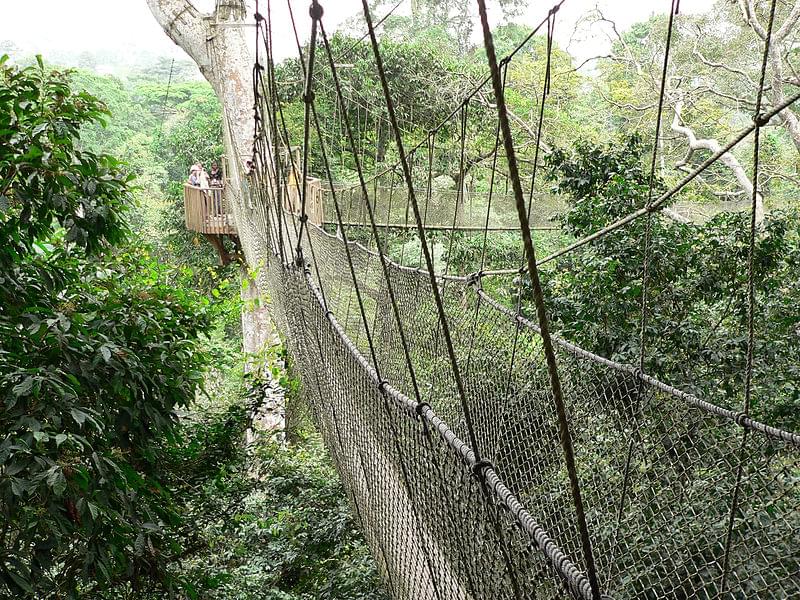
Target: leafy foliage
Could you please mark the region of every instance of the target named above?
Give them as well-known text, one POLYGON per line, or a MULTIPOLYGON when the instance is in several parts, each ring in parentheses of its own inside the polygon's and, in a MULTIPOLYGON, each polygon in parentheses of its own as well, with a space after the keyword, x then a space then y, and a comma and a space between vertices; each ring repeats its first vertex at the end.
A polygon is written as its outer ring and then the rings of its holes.
POLYGON ((107 113, 97 98, 70 90, 68 73, 49 71, 40 65, 22 70, 2 64, 0 162, 5 202, 0 218, 0 397, 0 511, 4 525, 0 536, 0 592, 17 597, 74 597, 127 582, 134 590, 144 585, 169 589, 174 585, 163 566, 175 549, 164 528, 175 520, 168 492, 158 483, 155 448, 175 431, 175 408, 190 403, 202 383, 205 357, 197 339, 208 326, 202 302, 192 293, 171 288, 165 272, 143 251, 109 252, 126 237, 125 213, 131 201, 128 177, 113 158, 77 149, 81 126, 98 121, 107 113))
MULTIPOLYGON (((191 483, 195 491, 182 487, 195 533, 199 537, 198 551, 187 558, 184 568, 202 598, 236 598, 257 597, 278 600, 308 600, 320 598, 362 600, 383 600, 386 596, 380 585, 372 558, 357 529, 342 487, 318 437, 307 434, 289 447, 267 438, 258 442, 256 450, 257 471, 249 474, 239 445, 239 455, 229 454, 229 461, 217 462, 213 468, 206 467, 206 450, 201 450, 204 479, 186 478, 184 485, 191 483)), ((238 432, 246 421, 233 409, 207 421, 207 425, 194 429, 188 447, 201 449, 213 448, 204 435, 220 440, 238 432)))
POLYGON ((112 157, 78 150, 73 142, 85 122, 100 122, 108 113, 99 100, 85 93, 74 93, 69 87, 67 74, 47 72, 40 59, 38 68, 20 70, 7 66, 4 58, 0 63, 2 86, 0 90, 0 180, 3 184, 0 188, 0 237, 4 242, 0 251, 0 263, 5 267, 32 251, 34 245, 50 231, 54 219, 65 231, 65 241, 76 245, 89 253, 97 253, 104 244, 120 242, 125 232, 122 214, 126 199, 126 184, 130 181, 112 157))
MULTIPOLYGON (((647 326, 645 333, 646 370, 663 380, 735 409, 741 408, 747 344, 747 259, 750 216, 744 213, 723 213, 704 224, 687 225, 662 216, 652 217, 648 275, 647 326)), ((642 219, 561 259, 554 271, 544 271, 553 323, 563 336, 600 354, 622 362, 638 364, 646 219, 642 219)), ((757 417, 789 428, 796 427, 800 395, 796 357, 800 351, 797 334, 799 310, 796 275, 800 270, 800 219, 795 212, 772 212, 756 240, 753 271, 756 294, 756 346, 753 408, 757 417)), ((579 143, 573 151, 555 151, 549 158, 550 175, 558 191, 569 198, 569 208, 563 218, 564 228, 578 238, 589 234, 647 203, 649 174, 642 160, 649 152, 635 135, 604 147, 579 143)), ((656 196, 664 184, 657 179, 654 185, 656 196)))

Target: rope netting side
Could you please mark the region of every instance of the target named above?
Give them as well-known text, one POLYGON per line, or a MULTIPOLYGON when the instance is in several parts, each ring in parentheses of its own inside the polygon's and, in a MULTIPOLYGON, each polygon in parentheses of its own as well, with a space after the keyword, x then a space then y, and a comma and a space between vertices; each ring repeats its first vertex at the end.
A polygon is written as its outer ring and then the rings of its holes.
MULTIPOLYGON (((298 215, 284 209, 289 178, 304 181, 292 154, 271 67, 255 69, 262 126, 256 131, 254 172, 240 173, 245 193, 235 207, 249 265, 257 268, 257 280, 288 343, 313 414, 391 595, 396 598, 599 598, 599 590, 611 597, 721 597, 725 595, 784 598, 799 592, 800 559, 791 541, 800 530, 799 437, 674 389, 633 367, 610 361, 551 335, 499 302, 482 289, 483 273, 465 277, 435 273, 432 258, 425 255, 427 215, 405 173, 406 198, 390 196, 419 230, 424 268, 410 268, 391 261, 385 251, 386 232, 376 225, 377 193, 359 167, 358 195, 335 189, 324 134, 310 85, 306 88, 305 148, 315 131, 336 217, 337 236, 308 221, 303 200, 298 215), (350 210, 364 211, 377 251, 350 240, 345 219, 350 210), (576 528, 574 485, 578 480, 586 523, 576 528), (558 410, 549 363, 558 367, 562 410, 558 410), (564 458, 564 426, 571 436, 573 467, 564 458), (627 452, 635 443, 637 460, 630 464, 627 452), (736 513, 735 526, 728 534, 730 515, 736 513), (636 474, 624 485, 629 465, 636 474)), ((313 20, 319 30, 318 50, 333 64, 320 9, 313 20)), ((355 157, 359 150, 347 114, 339 122, 355 157)), ((455 113, 460 119, 462 145, 467 100, 455 113)), ((272 25, 261 23, 262 41, 268 44, 272 25)), ((372 26, 368 34, 379 65, 379 50, 372 26)), ((427 165, 436 148, 431 138, 427 165)), ((515 197, 523 190, 511 179, 515 197)))

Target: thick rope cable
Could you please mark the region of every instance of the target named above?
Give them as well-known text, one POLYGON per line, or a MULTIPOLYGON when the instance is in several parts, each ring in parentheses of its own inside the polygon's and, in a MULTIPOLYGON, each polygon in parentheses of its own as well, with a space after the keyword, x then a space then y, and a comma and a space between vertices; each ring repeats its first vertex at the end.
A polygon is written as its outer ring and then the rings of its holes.
MULTIPOLYGON (((422 242, 422 247, 444 339, 471 445, 477 459, 474 472, 479 479, 482 490, 488 502, 489 494, 486 485, 486 469, 492 465, 480 458, 480 452, 471 411, 466 399, 466 394, 453 343, 447 316, 434 270, 433 261, 425 234, 423 221, 415 194, 413 181, 404 150, 403 142, 385 72, 383 61, 374 29, 367 0, 362 0, 364 16, 369 29, 372 48, 389 118, 391 122, 397 149, 407 186, 410 200, 418 226, 417 230, 422 242)), ((508 553, 502 529, 497 521, 489 514, 491 520, 500 541, 501 551, 516 599, 522 598, 512 562, 508 553)))
MULTIPOLYGON (((387 291, 397 327, 404 356, 415 398, 420 402, 422 397, 419 387, 399 309, 399 305, 397 301, 391 280, 383 246, 378 230, 372 208, 369 202, 366 180, 364 176, 360 159, 356 151, 356 144, 349 118, 345 112, 343 119, 348 141, 353 152, 356 168, 370 223, 377 246, 377 253, 381 263, 382 271, 387 287, 387 291)), ((324 26, 320 23, 320 31, 337 93, 341 101, 341 86, 329 42, 324 26)))
MULTIPOLYGON (((478 4, 485 48, 495 95, 498 116, 502 130, 508 168, 512 184, 528 265, 544 351, 555 405, 558 414, 559 432, 570 483, 571 492, 588 576, 595 600, 601 600, 600 590, 592 548, 580 487, 568 419, 554 350, 549 331, 545 303, 535 257, 525 200, 521 182, 503 88, 501 71, 497 61, 492 34, 489 26, 485 0, 477 0, 478 4)), ((553 14, 559 9, 556 7, 550 10, 553 14)))
POLYGON ((395 140, 403 173, 408 189, 409 200, 417 223, 417 231, 422 243, 422 248, 439 317, 442 323, 442 330, 458 393, 473 450, 480 456, 472 416, 466 401, 466 395, 452 340, 449 326, 440 291, 433 268, 433 262, 423 226, 422 217, 416 197, 412 178, 394 108, 394 103, 389 89, 382 57, 380 51, 376 34, 372 25, 371 14, 367 0, 362 0, 363 11, 369 30, 371 43, 376 66, 395 140))
MULTIPOLYGON (((757 207, 759 200, 760 156, 760 133, 764 122, 760 115, 762 106, 777 0, 771 0, 769 18, 765 37, 759 85, 756 101, 754 119, 755 128, 753 146, 753 180, 747 261, 747 348, 743 406, 742 413, 749 416, 751 402, 754 359, 755 335, 755 312, 756 308, 754 272, 754 260, 757 229, 757 207)), ((722 576, 721 587, 723 594, 727 589, 730 565, 730 557, 735 521, 741 489, 749 430, 744 428, 741 439, 735 482, 729 514, 722 566, 722 576)))
POLYGON ((311 111, 311 104, 313 100, 313 84, 317 37, 318 23, 322 15, 322 9, 317 0, 312 0, 309 13, 312 19, 311 34, 308 55, 308 63, 305 69, 306 81, 303 100, 305 105, 304 112, 303 147, 302 179, 298 184, 301 188, 301 212, 299 233, 296 253, 298 262, 302 260, 302 235, 308 219, 306 209, 308 187, 309 153, 310 149, 309 142, 311 111))

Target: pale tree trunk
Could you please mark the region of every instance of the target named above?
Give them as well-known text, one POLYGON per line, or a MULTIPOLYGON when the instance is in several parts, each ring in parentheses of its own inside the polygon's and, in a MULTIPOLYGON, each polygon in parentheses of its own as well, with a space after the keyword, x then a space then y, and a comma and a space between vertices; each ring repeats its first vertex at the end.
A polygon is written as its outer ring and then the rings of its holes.
MULTIPOLYGON (((684 167, 693 153, 699 150, 706 150, 715 154, 722 150, 721 144, 715 139, 701 139, 697 137, 693 130, 682 122, 681 114, 683 102, 677 102, 674 108, 674 116, 671 127, 673 131, 686 136, 689 147, 686 157, 675 166, 679 168, 684 167)), ((730 169, 740 188, 751 198, 753 193, 753 185, 744 168, 735 156, 730 152, 726 152, 720 157, 720 161, 730 169)), ((764 217, 763 196, 756 191, 756 224, 762 224, 764 217)))
MULTIPOLYGON (((258 268, 257 258, 251 254, 247 237, 249 230, 243 209, 247 200, 243 195, 243 184, 239 173, 246 171, 246 162, 251 158, 253 141, 254 123, 253 115, 254 99, 252 79, 253 59, 247 34, 255 35, 253 28, 240 26, 247 22, 247 10, 243 0, 221 0, 215 14, 201 14, 189 0, 146 0, 153 15, 168 36, 192 58, 215 92, 222 106, 224 143, 229 164, 225 192, 228 205, 232 208, 247 262, 251 268, 258 268)), ((267 310, 246 268, 242 268, 242 286, 243 312, 242 317, 243 351, 250 356, 261 352, 272 339, 273 329, 267 310)), ((248 369, 252 372, 254 361, 248 360, 248 369)))

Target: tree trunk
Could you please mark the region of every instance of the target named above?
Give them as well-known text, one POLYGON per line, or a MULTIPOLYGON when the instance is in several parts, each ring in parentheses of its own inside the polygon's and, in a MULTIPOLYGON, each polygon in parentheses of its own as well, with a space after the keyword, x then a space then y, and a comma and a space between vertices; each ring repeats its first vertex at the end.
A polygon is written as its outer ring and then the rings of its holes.
MULTIPOLYGON (((228 206, 232 209, 246 259, 251 268, 258 268, 257 259, 252 254, 246 238, 248 234, 247 221, 242 212, 243 185, 240 175, 251 156, 254 133, 253 107, 255 102, 252 83, 253 58, 246 36, 247 32, 255 33, 252 28, 244 27, 247 17, 247 9, 243 0, 221 0, 215 14, 201 14, 189 0, 146 0, 153 15, 169 37, 191 57, 213 89, 222 107, 224 142, 228 164, 225 193, 228 206)), ((242 318, 243 351, 250 356, 260 352, 271 338, 273 330, 266 308, 258 298, 258 292, 244 268, 242 274, 242 298, 244 302, 242 318)))

